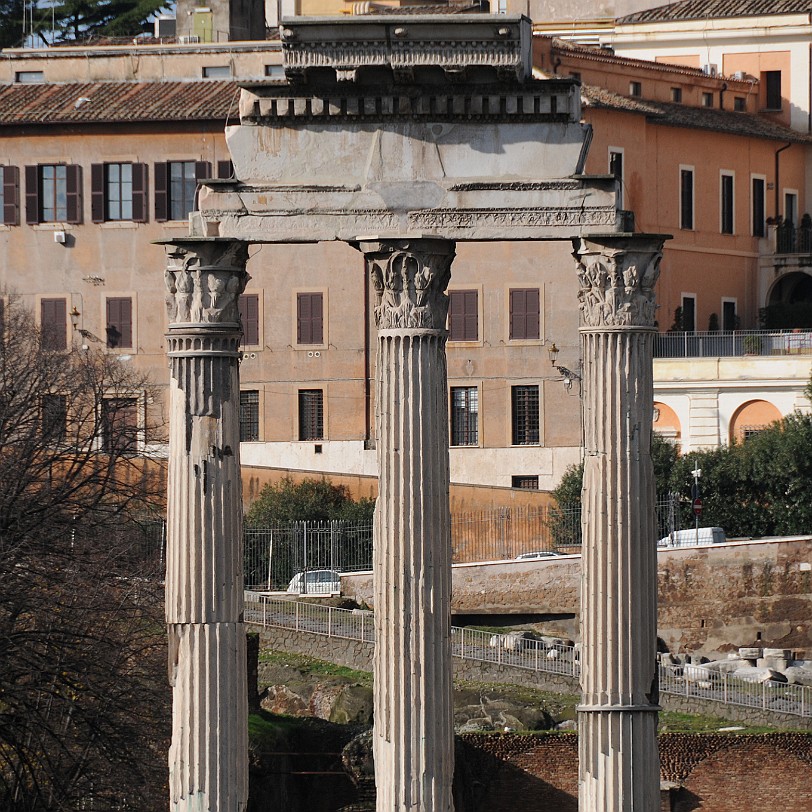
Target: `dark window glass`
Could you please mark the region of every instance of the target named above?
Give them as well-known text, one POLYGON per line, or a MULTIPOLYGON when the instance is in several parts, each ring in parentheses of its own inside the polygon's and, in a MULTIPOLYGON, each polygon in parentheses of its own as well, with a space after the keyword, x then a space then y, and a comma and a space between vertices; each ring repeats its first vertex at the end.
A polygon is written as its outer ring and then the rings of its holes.
POLYGON ((297 344, 323 344, 323 293, 298 293, 297 298, 297 344))
POLYGON ((68 217, 67 206, 67 165, 41 165, 40 170, 40 222, 66 222, 68 217))
POLYGON ((54 351, 62 351, 67 349, 67 336, 66 317, 67 313, 66 302, 65 298, 45 298, 40 301, 40 320, 42 343, 43 349, 54 351))
POLYGON ((713 106, 714 99, 713 98, 713 94, 709 92, 702 92, 702 106, 709 108, 713 106))
POLYGON ((618 209, 623 207, 623 152, 613 151, 609 155, 609 173, 618 181, 617 200, 618 209))
POLYGON ((317 440, 323 439, 324 432, 323 411, 323 390, 299 390, 299 439, 304 441, 317 440))
POLYGON ((240 391, 240 442, 253 442, 259 439, 259 391, 240 391))
POLYGON ((732 175, 721 175, 721 233, 726 234, 734 234, 734 179, 732 175))
POLYGON ((60 443, 64 441, 67 427, 67 398, 63 395, 48 394, 42 397, 41 406, 42 411, 41 420, 42 438, 45 443, 60 443))
POLYGON ((478 387, 451 387, 451 446, 474 446, 478 444, 478 387))
POLYGON ((133 347, 132 336, 132 300, 128 297, 117 297, 106 299, 106 329, 107 347, 112 348, 129 348, 133 347))
POLYGON ((540 305, 539 288, 515 289, 509 291, 509 314, 510 318, 509 335, 510 340, 533 339, 540 339, 540 305))
POLYGON ((762 237, 766 236, 765 221, 765 180, 755 177, 752 181, 752 222, 753 236, 762 237))
POLYGON ((724 301, 722 305, 722 314, 723 320, 722 329, 726 331, 731 331, 737 329, 736 303, 731 301, 724 301))
POLYGON ((512 476, 511 488, 534 490, 539 490, 539 480, 537 475, 522 475, 518 476, 512 476))
POLYGON ((671 87, 671 98, 672 102, 678 103, 682 103, 682 88, 676 87, 671 87))
POLYGON ((538 444, 540 439, 539 424, 539 385, 512 386, 512 445, 531 445, 538 444))
POLYGON ((136 453, 138 445, 138 417, 137 398, 109 398, 102 400, 101 411, 101 430, 102 450, 106 453, 136 453))
POLYGON ((681 322, 683 331, 692 332, 695 330, 695 320, 696 316, 695 311, 695 297, 682 297, 682 308, 681 312, 682 316, 681 322))
POLYGON ((762 80, 765 96, 765 108, 769 110, 782 110, 781 71, 767 71, 762 74, 762 80))
POLYGON ((693 229, 693 215, 694 203, 693 199, 694 191, 694 174, 692 170, 682 169, 680 175, 680 227, 684 229, 693 229))
POLYGON ((478 341, 478 290, 456 290, 449 293, 449 339, 453 341, 478 341))
POLYGON ((169 220, 185 220, 194 209, 195 196, 197 184, 196 169, 195 161, 173 161, 168 163, 169 199, 169 220))
POLYGON ((133 187, 132 164, 126 163, 106 164, 107 220, 133 220, 133 187))
POLYGON ((641 83, 636 81, 631 81, 629 88, 629 94, 634 97, 640 97, 642 94, 642 88, 641 83))
POLYGON ((743 97, 734 97, 734 102, 733 107, 734 111, 742 112, 746 111, 746 99, 743 97))
POLYGON ((257 345, 260 343, 259 334, 259 296, 256 294, 246 294, 240 296, 238 302, 239 311, 243 332, 243 345, 257 345))

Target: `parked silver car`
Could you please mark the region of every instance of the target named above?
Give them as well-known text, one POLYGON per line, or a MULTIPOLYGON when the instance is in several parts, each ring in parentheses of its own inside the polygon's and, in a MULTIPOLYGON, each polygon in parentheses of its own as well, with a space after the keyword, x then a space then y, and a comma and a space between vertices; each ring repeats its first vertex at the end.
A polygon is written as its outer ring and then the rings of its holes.
POLYGON ((340 593, 340 572, 329 569, 317 569, 298 573, 292 578, 287 589, 288 594, 327 594, 340 593))

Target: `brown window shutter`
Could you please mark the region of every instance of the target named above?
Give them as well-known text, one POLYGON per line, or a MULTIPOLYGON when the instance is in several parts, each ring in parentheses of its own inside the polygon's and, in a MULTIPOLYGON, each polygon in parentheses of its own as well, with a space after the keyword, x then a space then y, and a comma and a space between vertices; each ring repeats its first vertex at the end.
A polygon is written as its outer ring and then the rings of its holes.
POLYGON ((302 344, 306 344, 313 343, 311 336, 310 299, 307 294, 297 294, 297 343, 302 344))
POLYGON ((540 320, 539 289, 529 289, 525 291, 525 337, 528 339, 539 339, 540 335, 540 320))
POLYGON ((519 289, 510 291, 510 339, 538 339, 540 335, 540 298, 538 289, 519 289))
POLYGON ((104 164, 91 164, 91 220, 95 223, 103 222, 105 219, 105 191, 104 164))
POLYGON ((5 166, 2 168, 3 190, 3 197, 4 203, 2 215, 3 219, 2 222, 6 225, 19 225, 19 169, 15 166, 5 166))
POLYGON ((212 172, 211 163, 206 161, 195 161, 195 177, 198 182, 212 178, 212 172))
POLYGON ((54 298, 52 299, 42 299, 40 303, 40 323, 43 348, 47 350, 59 351, 67 349, 66 311, 66 300, 62 298, 54 298))
POLYGON ((107 333, 107 347, 131 348, 133 344, 132 339, 132 299, 128 297, 117 297, 108 299, 106 303, 107 319, 106 327, 107 333))
POLYGON ((134 163, 132 166, 132 218, 134 222, 146 222, 148 210, 148 182, 147 165, 142 163, 134 163))
POLYGON ((257 345, 260 343, 259 336, 259 297, 255 294, 247 294, 239 297, 238 303, 243 332, 243 345, 257 345))
POLYGON ((156 221, 163 222, 168 220, 168 166, 166 162, 154 163, 154 197, 155 217, 156 221))
POLYGON ((312 344, 323 344, 323 297, 321 293, 311 294, 311 328, 312 344))
POLYGON ((82 169, 81 165, 71 164, 66 167, 67 207, 67 222, 77 224, 82 222, 82 197, 81 193, 82 173, 82 169))
POLYGON ((449 339, 455 341, 478 341, 478 291, 452 291, 449 295, 450 299, 449 314, 449 339))
POLYGON ((39 168, 36 166, 25 166, 25 189, 26 211, 26 224, 35 224, 40 222, 40 200, 39 177, 39 168))
POLYGON ((228 179, 232 178, 234 173, 233 164, 231 160, 221 160, 217 162, 217 178, 222 179, 228 179))
POLYGON ((0 297, 0 346, 2 346, 5 330, 5 301, 0 297))

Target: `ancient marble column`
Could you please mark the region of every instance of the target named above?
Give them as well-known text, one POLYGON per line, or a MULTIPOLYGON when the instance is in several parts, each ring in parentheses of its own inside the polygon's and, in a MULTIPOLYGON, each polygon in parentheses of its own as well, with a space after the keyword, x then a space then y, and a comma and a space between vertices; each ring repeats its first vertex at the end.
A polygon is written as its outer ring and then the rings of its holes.
POLYGON ((166 283, 169 326, 167 341, 171 370, 166 593, 166 616, 169 639, 169 677, 173 690, 172 740, 169 755, 170 810, 176 812, 238 812, 247 806, 247 730, 246 641, 243 620, 242 510, 239 453, 239 391, 238 354, 241 330, 236 300, 246 285, 247 244, 228 239, 177 240, 167 245, 166 283))
POLYGON ((446 342, 447 288, 455 243, 441 239, 422 238, 406 240, 369 240, 357 245, 363 251, 377 300, 374 311, 378 332, 376 387, 377 450, 379 467, 379 494, 375 512, 374 577, 376 645, 374 659, 374 753, 378 812, 448 812, 453 809, 452 792, 454 750, 450 632, 451 552, 450 535, 446 342))
POLYGON ((578 268, 583 362, 585 465, 582 497, 581 670, 582 703, 579 707, 579 808, 580 812, 652 812, 659 809, 659 760, 656 736, 658 697, 656 659, 656 541, 654 518, 655 490, 650 450, 653 402, 652 356, 655 314, 654 285, 658 277, 663 237, 658 235, 617 235, 574 240, 578 268))

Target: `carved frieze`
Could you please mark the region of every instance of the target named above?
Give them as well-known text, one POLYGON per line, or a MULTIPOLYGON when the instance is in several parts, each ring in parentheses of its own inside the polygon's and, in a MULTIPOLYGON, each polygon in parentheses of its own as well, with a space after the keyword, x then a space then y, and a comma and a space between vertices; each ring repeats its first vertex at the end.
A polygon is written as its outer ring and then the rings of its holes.
POLYGON ((501 209, 435 209, 409 212, 409 228, 416 230, 427 230, 452 228, 459 229, 467 228, 500 227, 510 228, 523 227, 563 227, 600 226, 614 227, 617 219, 617 210, 613 207, 608 206, 592 209, 580 207, 501 209))
POLYGON ((448 297, 445 292, 450 278, 450 269, 454 254, 454 242, 437 239, 416 239, 369 242, 358 244, 366 257, 367 266, 376 298, 374 312, 377 328, 383 330, 400 328, 445 330, 448 307, 448 297))
POLYGON ((582 326, 587 328, 616 327, 634 327, 651 328, 655 326, 656 305, 654 287, 658 278, 664 237, 641 235, 610 238, 598 241, 580 239, 574 240, 578 277, 580 282, 579 299, 582 326))
POLYGON ((248 280, 245 268, 247 257, 247 243, 233 240, 211 240, 198 242, 179 241, 167 246, 167 266, 165 271, 166 303, 170 324, 200 324, 239 323, 237 301, 248 280))

